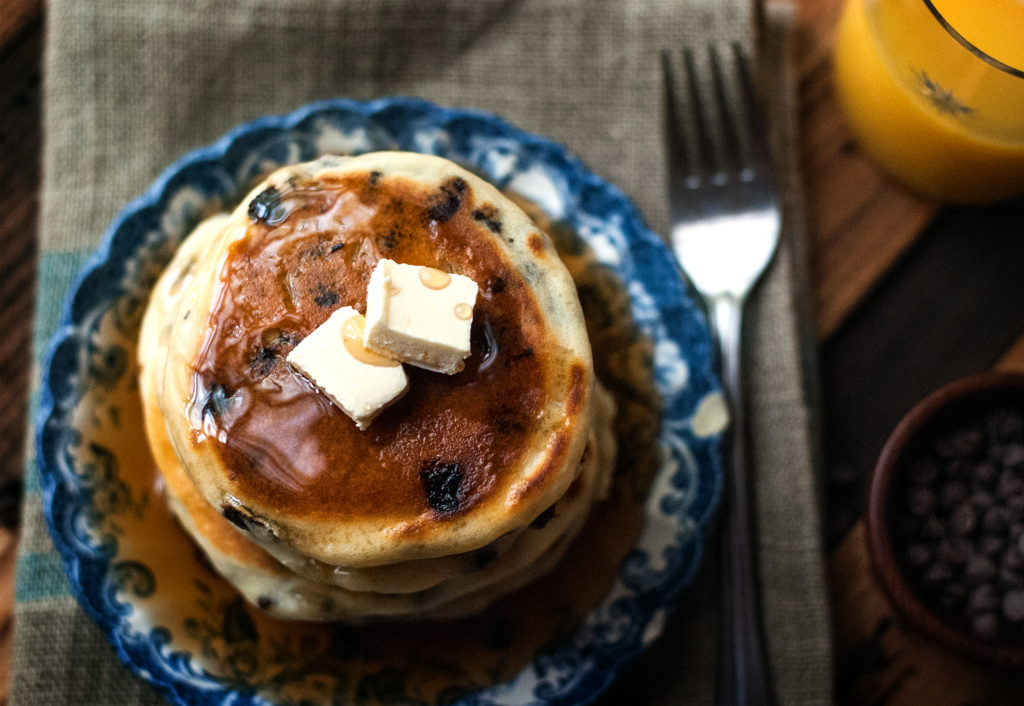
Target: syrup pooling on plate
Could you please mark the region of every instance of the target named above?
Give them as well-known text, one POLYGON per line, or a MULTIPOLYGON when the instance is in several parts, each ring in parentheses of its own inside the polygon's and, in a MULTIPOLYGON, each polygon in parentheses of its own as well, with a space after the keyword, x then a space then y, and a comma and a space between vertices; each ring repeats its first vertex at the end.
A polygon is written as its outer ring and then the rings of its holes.
POLYGON ((190 414, 194 442, 215 444, 233 482, 246 495, 301 516, 377 516, 393 521, 431 513, 455 516, 492 492, 505 490, 502 469, 513 467, 524 451, 524 440, 535 427, 549 373, 534 350, 544 350, 544 326, 531 290, 490 239, 481 238, 472 189, 458 178, 437 193, 395 176, 384 178, 374 173, 310 184, 293 177, 287 189, 267 189, 250 202, 247 236, 234 244, 221 271, 222 290, 210 314, 209 328, 195 367, 190 414), (410 381, 408 394, 362 432, 284 360, 293 347, 337 309, 348 304, 364 314, 366 283, 376 262, 385 257, 469 276, 481 284, 472 331, 473 349, 463 372, 450 377, 406 366, 410 381), (459 507, 433 508, 423 477, 440 463, 452 471, 447 483, 458 485, 459 507))

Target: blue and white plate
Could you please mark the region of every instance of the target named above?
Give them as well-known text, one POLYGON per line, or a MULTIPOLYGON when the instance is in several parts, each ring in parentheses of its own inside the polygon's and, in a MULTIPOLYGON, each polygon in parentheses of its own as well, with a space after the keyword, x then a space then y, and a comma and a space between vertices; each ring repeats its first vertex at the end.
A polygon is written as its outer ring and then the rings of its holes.
POLYGON ((391 98, 365 103, 337 100, 311 105, 291 114, 255 120, 179 160, 115 220, 69 296, 46 363, 37 432, 46 518, 79 602, 107 635, 123 662, 176 703, 207 706, 327 703, 349 704, 582 704, 598 697, 620 667, 656 638, 678 592, 691 578, 700 560, 704 530, 720 494, 721 474, 716 451, 722 404, 711 368, 711 342, 706 324, 680 279, 670 254, 620 191, 597 177, 560 145, 522 131, 487 113, 439 107, 417 99, 391 98), (255 181, 277 167, 331 153, 359 153, 384 148, 439 154, 471 168, 498 186, 535 203, 561 230, 578 233, 595 259, 592 271, 614 274, 636 327, 636 345, 610 353, 626 369, 639 361, 656 391, 645 429, 620 426, 625 476, 641 458, 630 456, 630 436, 650 438, 653 464, 640 493, 620 492, 591 525, 593 533, 547 586, 529 589, 482 617, 457 623, 361 629, 278 621, 251 607, 211 571, 167 512, 143 433, 136 381, 135 340, 149 292, 176 247, 204 215, 231 208, 255 181))

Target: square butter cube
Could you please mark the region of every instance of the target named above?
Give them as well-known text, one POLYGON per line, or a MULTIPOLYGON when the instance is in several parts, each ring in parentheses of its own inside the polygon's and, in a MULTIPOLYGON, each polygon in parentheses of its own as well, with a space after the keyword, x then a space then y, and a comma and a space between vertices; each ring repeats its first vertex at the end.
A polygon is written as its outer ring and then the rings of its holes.
POLYGON ((374 417, 403 394, 408 386, 406 374, 398 361, 378 355, 366 349, 363 342, 365 325, 365 318, 350 307, 344 307, 332 313, 330 317, 300 342, 287 357, 287 361, 311 381, 362 430, 366 429, 374 417))
POLYGON ((478 286, 470 277, 447 273, 431 268, 398 263, 385 259, 379 261, 371 276, 367 291, 366 346, 372 350, 422 368, 451 375, 460 371, 465 365, 461 362, 470 354, 470 331, 478 286))

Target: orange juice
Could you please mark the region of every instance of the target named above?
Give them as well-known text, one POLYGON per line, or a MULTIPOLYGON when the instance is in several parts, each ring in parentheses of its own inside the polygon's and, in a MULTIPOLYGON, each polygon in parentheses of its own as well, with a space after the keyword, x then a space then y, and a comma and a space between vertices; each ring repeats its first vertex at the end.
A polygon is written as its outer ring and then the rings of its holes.
POLYGON ((1024 70, 1024 0, 862 0, 848 0, 838 31, 834 58, 838 96, 854 133, 868 153, 892 176, 923 194, 943 200, 961 202, 984 202, 1024 194, 1024 70))

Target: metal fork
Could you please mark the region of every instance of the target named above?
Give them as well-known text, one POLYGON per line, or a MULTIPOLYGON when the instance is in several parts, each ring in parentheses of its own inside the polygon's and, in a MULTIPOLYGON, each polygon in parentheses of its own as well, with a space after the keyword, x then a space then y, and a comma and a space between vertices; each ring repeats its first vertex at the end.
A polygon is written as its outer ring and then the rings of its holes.
POLYGON ((673 54, 662 52, 666 105, 671 245, 683 271, 703 300, 718 347, 724 390, 732 414, 725 451, 726 471, 722 534, 723 608, 716 704, 723 706, 764 706, 774 703, 763 650, 752 518, 751 470, 746 451, 746 414, 741 372, 742 314, 746 297, 760 277, 778 246, 781 218, 775 190, 765 125, 758 113, 746 59, 740 45, 731 45, 726 52, 711 44, 704 64, 700 65, 693 49, 683 49, 682 64, 689 110, 681 110, 673 54))

